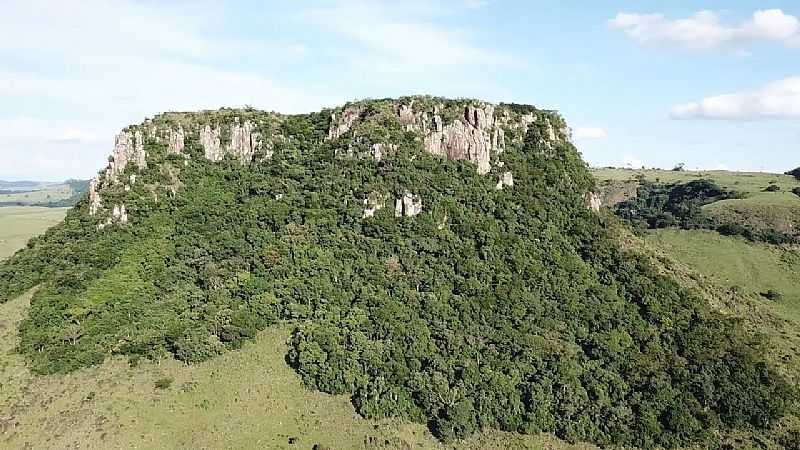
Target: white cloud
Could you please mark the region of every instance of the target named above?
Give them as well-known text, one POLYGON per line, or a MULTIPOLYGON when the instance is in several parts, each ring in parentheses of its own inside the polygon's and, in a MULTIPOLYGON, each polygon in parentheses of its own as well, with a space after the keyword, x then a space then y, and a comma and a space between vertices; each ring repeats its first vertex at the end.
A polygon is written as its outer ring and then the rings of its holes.
POLYGON ((574 130, 573 136, 576 140, 595 139, 599 139, 606 138, 608 134, 606 128, 594 127, 579 127, 574 130))
POLYGON ((248 105, 291 113, 310 111, 345 100, 323 86, 299 85, 277 81, 257 68, 269 62, 303 57, 307 48, 295 43, 235 41, 215 33, 222 13, 214 4, 151 3, 91 0, 53 2, 38 0, 6 2, 0 17, 0 31, 14 39, 0 39, 0 57, 4 62, 0 75, 0 150, 3 162, 0 174, 6 178, 27 177, 58 178, 91 176, 103 165, 113 145, 114 133, 125 126, 163 111, 213 108, 248 105))
POLYGON ((643 46, 664 46, 677 47, 695 50, 706 50, 729 46, 736 46, 756 42, 774 42, 789 46, 800 46, 800 21, 797 17, 784 13, 781 9, 757 10, 748 20, 736 25, 724 24, 716 12, 705 10, 697 12, 688 18, 678 19, 670 19, 661 14, 620 13, 608 22, 611 28, 620 30, 643 46))
POLYGON ((86 143, 97 142, 103 139, 98 134, 92 131, 75 127, 66 127, 52 135, 52 136, 48 138, 48 142, 59 143, 86 143))
MULTIPOLYGON (((423 12, 430 6, 419 7, 413 3, 403 3, 398 7, 389 3, 353 1, 342 1, 331 7, 308 10, 304 16, 309 23, 353 41, 362 48, 349 55, 354 66, 363 71, 404 76, 413 75, 429 77, 435 73, 458 71, 465 66, 494 66, 511 64, 512 59, 508 55, 472 44, 467 33, 427 21, 423 12)), ((487 2, 473 1, 464 3, 465 9, 485 6, 487 2)))
POLYGON ((677 119, 707 119, 740 120, 773 119, 800 118, 800 76, 776 81, 756 90, 707 97, 698 101, 677 105, 672 109, 671 117, 677 119))

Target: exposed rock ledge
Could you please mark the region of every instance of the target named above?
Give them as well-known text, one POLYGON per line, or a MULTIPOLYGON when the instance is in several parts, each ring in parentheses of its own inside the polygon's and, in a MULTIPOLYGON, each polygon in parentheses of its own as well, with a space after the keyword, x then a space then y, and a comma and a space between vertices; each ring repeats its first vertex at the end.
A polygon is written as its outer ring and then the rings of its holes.
MULTIPOLYGON (((479 174, 487 174, 491 169, 491 160, 505 150, 505 134, 500 122, 495 116, 495 107, 489 104, 478 106, 469 105, 465 106, 462 117, 456 119, 450 124, 444 125, 438 106, 428 112, 414 110, 414 101, 399 105, 396 112, 399 121, 406 131, 417 131, 423 134, 423 146, 428 153, 454 160, 465 160, 475 163, 479 174)), ((334 112, 331 116, 331 123, 328 134, 328 140, 336 139, 349 132, 362 114, 362 106, 352 105, 345 108, 339 117, 334 112)))
MULTIPOLYGON (((103 200, 100 192, 104 187, 118 184, 130 163, 134 163, 138 172, 147 168, 147 154, 144 148, 142 131, 138 127, 132 131, 123 131, 117 135, 109 164, 104 172, 92 180, 89 187, 89 213, 94 216, 103 211, 103 200)), ((241 125, 236 117, 230 129, 230 144, 226 147, 222 147, 220 137, 221 132, 219 126, 212 128, 209 124, 197 129, 198 140, 203 148, 205 158, 211 161, 219 161, 229 154, 243 162, 249 162, 253 160, 257 151, 261 148, 262 142, 254 124, 247 120, 241 125)), ((186 131, 181 124, 177 128, 161 129, 151 124, 147 124, 148 137, 157 141, 162 131, 167 133, 167 153, 172 154, 182 154, 185 147, 186 131)), ((123 205, 113 207, 111 219, 102 225, 106 226, 115 223, 127 223, 128 217, 123 205)), ((125 185, 125 191, 130 190, 130 186, 135 182, 135 175, 130 176, 130 185, 125 185)), ((270 149, 265 155, 269 159, 273 154, 270 149)))
POLYGON ((413 194, 409 191, 405 191, 402 197, 396 200, 395 205, 395 217, 412 217, 416 216, 422 212, 422 200, 420 196, 413 194))
MULTIPOLYGON (((230 156, 244 163, 254 161, 258 155, 266 159, 272 158, 273 145, 284 137, 267 130, 283 119, 277 113, 263 121, 256 115, 245 113, 243 121, 227 112, 214 116, 212 112, 207 115, 195 115, 191 113, 167 113, 152 121, 125 129, 117 137, 108 167, 89 184, 89 214, 102 217, 103 226, 126 223, 130 220, 124 204, 116 204, 104 208, 103 195, 112 195, 105 190, 121 184, 125 192, 131 190, 136 180, 136 174, 148 168, 148 151, 156 152, 150 144, 163 144, 167 154, 189 156, 186 150, 187 143, 192 142, 202 149, 201 157, 211 161, 220 161, 230 156), (229 140, 223 139, 223 133, 229 133, 229 140)), ((555 112, 529 108, 523 113, 513 105, 497 105, 469 100, 461 104, 427 98, 407 98, 396 102, 380 112, 381 120, 393 117, 404 131, 416 134, 416 139, 427 153, 452 160, 468 161, 474 164, 478 173, 484 175, 503 167, 502 155, 506 148, 507 134, 518 143, 533 126, 537 127, 537 137, 551 150, 555 142, 570 139, 570 132, 555 112)), ((376 113, 361 103, 353 103, 331 115, 326 140, 338 139, 350 133, 358 144, 367 144, 369 156, 378 161, 389 158, 398 150, 398 146, 385 138, 377 142, 365 142, 359 126, 363 120, 368 130, 373 124, 366 124, 376 113)), ((394 202, 397 217, 412 217, 422 212, 422 198, 406 191, 394 202)), ((370 217, 391 202, 390 196, 371 196, 364 200, 363 217, 370 217)), ((512 187, 515 181, 512 172, 500 169, 498 173, 497 190, 512 187)), ((156 189, 166 188, 174 195, 179 185, 177 181, 167 185, 144 185, 157 198, 156 189)), ((598 211, 601 199, 593 194, 587 196, 587 207, 598 211)), ((169 179, 178 180, 171 165, 169 179)))
MULTIPOLYGON (((423 206, 421 197, 406 190, 401 197, 395 200, 395 209, 394 213, 395 217, 413 217, 419 215, 423 210, 423 206)), ((368 218, 373 217, 380 210, 385 208, 390 196, 385 194, 376 193, 372 192, 363 201, 364 208, 362 218, 368 218)))
POLYGON ((599 212, 602 206, 602 200, 601 196, 597 193, 593 192, 589 192, 586 196, 587 206, 590 209, 595 212, 599 212))

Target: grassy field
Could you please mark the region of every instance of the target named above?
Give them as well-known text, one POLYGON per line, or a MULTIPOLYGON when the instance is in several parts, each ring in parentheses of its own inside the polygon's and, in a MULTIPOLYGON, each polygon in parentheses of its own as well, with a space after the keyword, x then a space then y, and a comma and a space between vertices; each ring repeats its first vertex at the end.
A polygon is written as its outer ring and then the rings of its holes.
POLYGON ((690 231, 674 229, 664 229, 646 234, 647 242, 658 247, 666 253, 706 277, 719 286, 737 289, 772 306, 780 316, 800 324, 800 249, 781 248, 764 244, 751 243, 741 238, 721 236, 717 232, 698 230, 690 231), (783 298, 774 302, 763 299, 761 294, 771 290, 779 292, 783 298))
POLYGON ((22 357, 12 353, 16 340, 16 323, 24 317, 29 294, 0 306, 0 412, 0 448, 62 449, 66 448, 103 449, 156 448, 175 449, 310 449, 316 444, 332 449, 587 449, 592 446, 565 444, 548 435, 526 436, 491 431, 466 441, 447 445, 437 442, 424 426, 395 420, 373 421, 358 417, 346 396, 332 396, 305 389, 299 378, 283 361, 292 325, 270 328, 242 349, 194 366, 187 366, 174 360, 146 361, 133 368, 125 359, 113 358, 102 365, 66 375, 34 376, 26 369, 22 357))
MULTIPOLYGON (((702 171, 641 170, 617 169, 602 168, 591 170, 595 177, 601 182, 607 181, 612 182, 624 182, 635 181, 642 176, 650 182, 673 183, 683 183, 695 180, 706 179, 714 180, 718 185, 724 188, 741 192, 750 195, 759 194, 772 183, 777 184, 783 192, 791 192, 792 188, 800 186, 800 182, 793 177, 788 175, 759 172, 702 171)), ((768 195, 772 193, 763 193, 768 195)))
POLYGON ((54 185, 47 185, 42 188, 25 192, 6 194, 0 194, 0 203, 16 202, 26 204, 54 202, 71 197, 74 193, 73 189, 67 184, 56 184, 54 185))
POLYGON ((0 207, 0 260, 10 256, 25 245, 29 238, 42 233, 52 226, 63 220, 67 210, 66 208, 20 207, 0 207))

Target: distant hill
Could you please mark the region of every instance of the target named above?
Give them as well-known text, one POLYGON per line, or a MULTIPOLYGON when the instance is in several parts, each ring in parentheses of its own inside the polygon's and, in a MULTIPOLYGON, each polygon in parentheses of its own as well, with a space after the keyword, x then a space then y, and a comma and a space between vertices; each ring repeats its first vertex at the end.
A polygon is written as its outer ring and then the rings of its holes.
POLYGON ((717 230, 724 234, 742 235, 751 240, 778 244, 785 243, 800 244, 800 196, 796 193, 800 187, 800 180, 789 174, 777 174, 757 172, 639 170, 605 168, 592 170, 593 175, 598 179, 598 189, 604 205, 631 218, 629 212, 635 211, 638 216, 635 221, 641 225, 646 221, 649 228, 664 228, 676 225, 689 229, 704 228, 717 230), (700 198, 708 195, 709 189, 717 192, 712 197, 700 198), (691 198, 692 187, 705 190, 694 189, 697 198, 691 198))
POLYGON ((0 180, 0 189, 5 190, 22 190, 29 191, 38 190, 57 185, 62 184, 62 182, 31 181, 27 180, 17 181, 8 181, 0 180))
POLYGON ((89 180, 68 180, 63 182, 16 181, 12 182, 6 181, 0 181, 0 206, 31 206, 54 207, 70 207, 75 205, 88 190, 89 180))

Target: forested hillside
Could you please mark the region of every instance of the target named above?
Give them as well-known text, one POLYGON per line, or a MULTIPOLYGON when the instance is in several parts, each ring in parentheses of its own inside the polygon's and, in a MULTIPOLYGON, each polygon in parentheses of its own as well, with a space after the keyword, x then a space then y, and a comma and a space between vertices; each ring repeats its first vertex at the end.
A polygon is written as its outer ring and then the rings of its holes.
POLYGON ((165 114, 121 132, 110 164, 67 218, 0 266, 0 299, 6 301, 38 285, 27 320, 20 325, 20 349, 37 373, 61 373, 100 363, 111 355, 126 355, 132 360, 169 357, 193 364, 238 348, 266 327, 287 321, 295 327, 286 360, 311 389, 351 395, 356 410, 366 418, 398 417, 426 424, 437 437, 447 442, 490 428, 523 433, 551 432, 566 440, 648 448, 714 444, 724 432, 753 433, 784 446, 772 432, 775 423, 793 412, 796 388, 765 358, 766 341, 667 275, 655 263, 624 248, 610 218, 593 210, 595 183, 558 113, 515 104, 493 106, 475 101, 418 97, 353 103, 332 111, 292 116, 247 109, 165 114))

